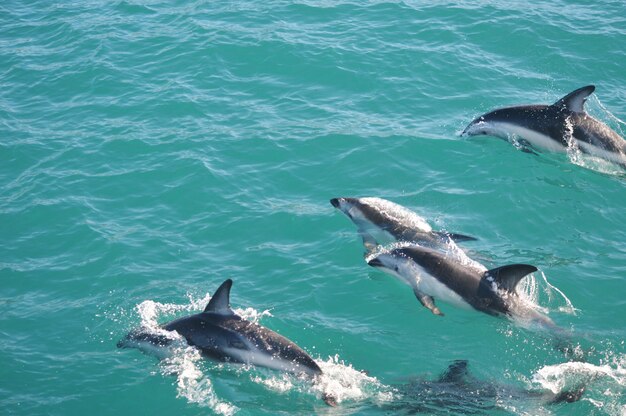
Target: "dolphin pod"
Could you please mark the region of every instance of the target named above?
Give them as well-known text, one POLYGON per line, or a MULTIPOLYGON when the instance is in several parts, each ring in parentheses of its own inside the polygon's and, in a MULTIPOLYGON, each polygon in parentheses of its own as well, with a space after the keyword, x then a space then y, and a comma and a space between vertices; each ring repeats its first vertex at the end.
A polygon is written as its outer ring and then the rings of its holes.
MULTIPOLYGON (((477 240, 467 235, 434 230, 426 220, 407 208, 381 198, 354 198, 342 197, 330 199, 331 204, 354 222, 366 250, 365 257, 367 264, 394 276, 410 286, 419 302, 435 315, 444 316, 434 299, 488 314, 558 329, 551 319, 521 299, 516 292, 517 285, 526 276, 538 270, 534 265, 513 264, 491 269, 469 258, 457 243, 477 240)), ((202 312, 162 324, 158 333, 145 328, 132 330, 116 345, 120 348, 168 348, 177 337, 182 337, 188 345, 196 348, 207 358, 222 362, 253 365, 306 376, 315 384, 322 374, 321 368, 304 350, 292 341, 267 328, 242 318, 230 308, 231 279, 222 283, 202 312)), ((573 91, 551 105, 529 105, 501 108, 476 117, 463 131, 462 136, 490 135, 516 142, 528 151, 532 148, 563 152, 573 148, 583 153, 606 160, 626 168, 626 142, 605 124, 586 113, 583 105, 596 88, 591 85, 573 91)), ((512 393, 510 389, 472 379, 467 375, 467 361, 455 361, 437 381, 412 383, 402 388, 410 407, 415 405, 414 398, 420 398, 422 391, 432 392, 443 386, 445 392, 454 386, 453 400, 459 397, 458 391, 482 401, 484 397, 498 397, 504 390, 509 397, 539 398, 545 404, 579 401, 585 390, 584 385, 561 393, 526 391, 512 393)), ((321 397, 330 406, 337 405, 337 398, 327 392, 321 397)))
POLYGON ((590 115, 585 110, 584 105, 589 96, 594 92, 596 86, 590 85, 578 89, 568 94, 551 105, 525 105, 501 108, 486 113, 473 120, 460 135, 467 136, 488 135, 519 143, 527 151, 532 147, 562 153, 570 149, 576 149, 585 154, 605 160, 626 168, 626 141, 608 126, 590 115))

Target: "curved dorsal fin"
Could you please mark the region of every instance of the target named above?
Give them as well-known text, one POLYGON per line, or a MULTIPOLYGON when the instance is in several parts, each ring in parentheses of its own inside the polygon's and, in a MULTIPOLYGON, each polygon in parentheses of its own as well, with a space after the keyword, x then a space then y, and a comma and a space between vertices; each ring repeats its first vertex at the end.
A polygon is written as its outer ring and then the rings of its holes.
POLYGON ((578 89, 568 94, 559 100, 553 105, 556 107, 563 108, 573 112, 577 112, 580 113, 584 112, 584 105, 589 95, 591 95, 595 90, 595 85, 590 85, 578 89))
POLYGON ((463 383, 464 379, 468 374, 468 360, 455 360, 439 378, 439 382, 452 383, 463 383))
POLYGON ((230 295, 230 290, 233 283, 231 279, 228 279, 222 283, 215 293, 211 298, 204 311, 204 312, 208 312, 221 314, 225 315, 232 314, 233 312, 230 307, 230 303, 229 299, 230 295))
POLYGON ((488 281, 492 281, 496 283, 497 287, 511 293, 516 293, 515 289, 520 280, 527 275, 538 270, 535 266, 524 264, 513 264, 492 269, 485 272, 482 278, 488 281))

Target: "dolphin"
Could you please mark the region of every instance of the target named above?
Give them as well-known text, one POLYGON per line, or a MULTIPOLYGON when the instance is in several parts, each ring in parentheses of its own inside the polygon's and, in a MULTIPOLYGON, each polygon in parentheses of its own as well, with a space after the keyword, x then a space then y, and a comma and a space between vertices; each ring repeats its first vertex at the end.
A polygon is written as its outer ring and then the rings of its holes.
POLYGON ((526 389, 493 381, 481 380, 471 375, 468 370, 468 362, 464 360, 455 360, 436 380, 429 380, 419 377, 411 378, 408 383, 397 387, 398 394, 393 403, 384 406, 396 414, 401 411, 405 414, 425 413, 430 414, 479 414, 488 413, 499 408, 498 403, 507 398, 507 405, 512 400, 533 400, 542 405, 547 405, 565 403, 572 403, 580 400, 585 391, 585 386, 581 385, 569 390, 560 391, 555 393, 549 390, 526 389))
MULTIPOLYGON (((254 365, 306 376, 314 379, 322 375, 322 370, 306 352, 292 341, 267 328, 244 319, 235 313, 230 307, 230 292, 233 281, 229 279, 222 283, 210 300, 203 312, 174 320, 161 326, 165 331, 173 331, 183 337, 189 345, 198 348, 205 357, 222 362, 254 365)), ((173 338, 142 329, 138 329, 131 332, 116 345, 120 348, 137 347, 143 349, 145 344, 149 346, 164 347, 171 345, 173 338)), ((326 393, 323 398, 327 404, 335 406, 336 400, 326 393)))
POLYGON ((369 197, 362 198, 334 198, 329 201, 333 206, 341 211, 355 223, 366 247, 370 252, 382 241, 415 242, 428 247, 449 249, 452 242, 477 240, 475 238, 465 235, 438 231, 434 231, 425 219, 403 206, 381 198, 369 197))
POLYGON ((529 152, 528 146, 561 153, 577 149, 586 154, 606 160, 626 168, 626 141, 608 126, 587 113, 584 108, 585 101, 595 91, 595 86, 590 85, 578 89, 568 94, 551 105, 526 105, 501 108, 484 114, 476 118, 465 128, 460 136, 490 135, 519 143, 529 152))
POLYGON ((411 245, 373 254, 365 259, 369 265, 391 274, 410 286, 419 302, 436 315, 444 316, 435 303, 436 298, 466 309, 474 309, 490 315, 509 317, 522 322, 536 322, 551 328, 556 327, 551 319, 540 313, 517 295, 516 286, 523 277, 538 270, 535 266, 524 264, 512 264, 484 271, 466 265, 436 250, 416 245, 411 245))

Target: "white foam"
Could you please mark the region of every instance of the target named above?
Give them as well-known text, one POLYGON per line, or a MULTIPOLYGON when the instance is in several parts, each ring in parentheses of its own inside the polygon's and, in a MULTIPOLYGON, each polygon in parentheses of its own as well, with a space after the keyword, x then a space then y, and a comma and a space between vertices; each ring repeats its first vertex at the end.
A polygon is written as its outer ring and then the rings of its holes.
POLYGON ((590 363, 580 362, 570 362, 545 366, 538 370, 534 375, 532 381, 539 384, 544 388, 556 393, 582 385, 588 386, 593 382, 602 378, 606 379, 622 387, 626 387, 626 370, 623 366, 624 362, 622 358, 622 363, 612 366, 608 364, 602 365, 595 365, 590 363))
MULTIPOLYGON (((152 333, 179 340, 169 349, 167 355, 163 355, 159 367, 163 375, 176 377, 177 396, 197 405, 210 408, 214 412, 221 415, 233 415, 239 410, 236 406, 220 398, 216 393, 211 378, 201 370, 200 363, 203 358, 198 350, 187 345, 177 333, 163 330, 159 325, 159 321, 163 322, 166 318, 183 311, 192 313, 201 311, 211 298, 208 294, 198 298, 188 295, 189 300, 188 304, 168 304, 147 300, 138 305, 136 309, 141 319, 141 324, 144 329, 152 333)), ((351 365, 344 363, 337 355, 324 360, 315 360, 324 373, 313 381, 307 377, 267 370, 244 365, 234 367, 240 376, 249 375, 252 382, 262 385, 272 391, 282 394, 294 391, 304 394, 314 395, 320 399, 324 396, 332 396, 337 402, 369 400, 380 403, 387 402, 393 399, 394 393, 391 388, 382 384, 375 378, 355 369, 351 365)), ((260 312, 253 308, 233 309, 239 316, 257 323, 265 316, 272 316, 268 310, 260 312)))
POLYGON ((237 410, 237 407, 225 401, 220 400, 215 392, 211 381, 199 368, 197 364, 202 358, 199 351, 195 348, 188 346, 183 348, 179 348, 175 350, 171 357, 165 359, 160 362, 160 367, 163 374, 176 376, 177 395, 186 399, 191 403, 211 408, 217 414, 228 416, 235 414, 237 410))
POLYGON ((394 390, 388 386, 383 385, 377 378, 370 376, 363 372, 353 368, 351 364, 347 364, 336 355, 324 360, 315 360, 323 372, 318 382, 313 385, 313 390, 322 394, 326 394, 336 398, 338 403, 348 400, 353 401, 361 401, 366 399, 370 399, 377 403, 384 403, 392 401, 394 397, 394 390))
MULTIPOLYGON (((158 321, 160 317, 174 314, 182 311, 195 312, 201 311, 210 300, 210 296, 206 294, 203 298, 194 298, 188 294, 189 303, 181 305, 173 304, 168 304, 147 300, 137 305, 136 309, 141 319, 141 326, 152 334, 165 336, 171 339, 176 339, 180 341, 168 349, 168 355, 164 357, 160 363, 161 374, 176 377, 177 395, 186 399, 191 403, 208 407, 218 414, 228 416, 235 414, 237 407, 218 398, 213 388, 211 380, 204 375, 197 364, 202 358, 200 352, 195 348, 188 346, 176 332, 167 331, 161 328, 158 321)), ((257 319, 267 311, 259 313, 249 308, 241 312, 246 315, 251 316, 257 319)))
POLYGON ((283 394, 293 391, 316 396, 319 401, 324 397, 331 397, 338 403, 349 401, 363 401, 368 400, 378 404, 386 403, 392 401, 396 394, 394 389, 381 383, 378 379, 354 368, 335 355, 324 360, 318 358, 315 361, 322 370, 322 375, 318 376, 312 381, 307 377, 299 377, 289 373, 263 372, 251 375, 251 380, 266 387, 275 392, 283 394))

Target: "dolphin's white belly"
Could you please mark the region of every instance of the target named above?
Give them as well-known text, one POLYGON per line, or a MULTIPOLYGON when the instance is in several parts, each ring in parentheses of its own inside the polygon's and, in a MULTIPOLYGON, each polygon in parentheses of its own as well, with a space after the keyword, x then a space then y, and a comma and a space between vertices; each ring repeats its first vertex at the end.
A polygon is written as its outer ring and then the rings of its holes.
MULTIPOLYGON (((527 141, 535 147, 545 149, 550 151, 562 153, 567 151, 567 148, 558 141, 548 136, 537 131, 525 128, 521 126, 509 123, 491 123, 490 129, 490 133, 499 137, 510 139, 516 136, 521 138, 527 141)), ((585 141, 580 140, 574 136, 575 146, 583 150, 586 154, 598 157, 605 160, 620 164, 626 164, 626 158, 623 154, 614 152, 608 151, 585 141)))
POLYGON ((409 261, 408 264, 401 265, 398 270, 394 275, 413 288, 417 288, 421 292, 433 297, 436 301, 439 300, 461 308, 469 309, 473 309, 471 305, 467 302, 459 295, 447 286, 418 265, 409 261))
MULTIPOLYGON (((555 152, 565 152, 567 148, 560 143, 560 142, 553 139, 549 136, 534 130, 525 128, 516 124, 508 123, 493 123, 494 130, 503 132, 507 139, 516 136, 527 141, 535 147, 544 149, 555 152)), ((500 133, 498 136, 502 136, 500 133)))
POLYGON ((369 234, 375 240, 380 244, 384 244, 393 241, 395 241, 395 237, 390 233, 376 224, 370 221, 359 209, 355 207, 350 210, 350 214, 359 231, 360 232, 369 234))
POLYGON ((223 351, 234 358, 244 363, 276 370, 299 373, 300 372, 311 372, 311 370, 297 363, 274 356, 264 351, 259 350, 252 346, 251 350, 247 350, 232 348, 225 348, 223 351))

